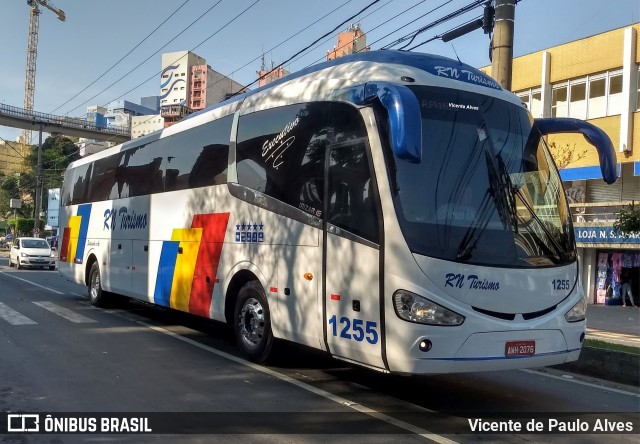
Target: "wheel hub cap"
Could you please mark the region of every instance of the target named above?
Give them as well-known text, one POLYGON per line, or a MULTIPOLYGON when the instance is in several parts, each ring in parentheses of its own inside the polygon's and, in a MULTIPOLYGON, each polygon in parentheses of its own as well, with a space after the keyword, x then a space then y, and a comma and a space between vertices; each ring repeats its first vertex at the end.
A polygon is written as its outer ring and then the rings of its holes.
POLYGON ((259 301, 254 298, 251 298, 246 301, 239 314, 239 321, 242 338, 247 345, 254 347, 258 345, 262 338, 264 333, 265 320, 264 315, 264 310, 259 301))

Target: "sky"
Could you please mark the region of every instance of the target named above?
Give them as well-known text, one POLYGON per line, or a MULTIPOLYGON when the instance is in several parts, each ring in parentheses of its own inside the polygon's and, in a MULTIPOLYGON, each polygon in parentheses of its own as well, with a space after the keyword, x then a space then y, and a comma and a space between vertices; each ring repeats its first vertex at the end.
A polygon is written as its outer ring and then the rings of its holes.
MULTIPOLYGON (((326 34, 330 33, 307 51, 285 65, 286 70, 293 72, 324 60, 327 52, 337 44, 337 33, 346 30, 350 23, 359 23, 373 51, 469 4, 474 0, 379 0, 359 15, 341 25, 375 0, 115 0, 103 1, 51 0, 51 4, 65 12, 67 21, 61 23, 53 12, 41 7, 34 107, 36 111, 81 117, 90 105, 105 105, 113 100, 124 99, 140 104, 140 97, 160 95, 161 53, 189 50, 204 58, 213 69, 245 85, 255 82, 263 53, 267 65, 281 63, 326 34)), ((520 0, 516 7, 514 39, 514 57, 628 25, 640 21, 640 2, 636 0, 520 0)), ((29 8, 26 0, 0 0, 0 20, 4 42, 0 47, 0 103, 23 107, 29 8)), ((433 41, 414 50, 459 59, 472 66, 479 67, 489 65, 489 36, 478 30, 449 42, 433 41)), ((482 15, 481 7, 428 30, 416 37, 415 45, 482 15)), ((0 126, 0 138, 12 141, 21 134, 21 130, 0 126)))

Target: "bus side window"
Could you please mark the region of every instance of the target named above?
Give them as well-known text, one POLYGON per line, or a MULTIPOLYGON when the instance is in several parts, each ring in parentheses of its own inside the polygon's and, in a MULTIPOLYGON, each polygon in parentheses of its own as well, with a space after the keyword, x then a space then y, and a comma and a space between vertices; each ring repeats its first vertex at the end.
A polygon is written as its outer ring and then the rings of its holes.
POLYGON ((167 179, 165 185, 165 191, 170 191, 222 184, 226 183, 229 143, 233 116, 230 115, 184 132, 170 137, 169 154, 167 158, 167 179))
POLYGON ((142 146, 130 149, 122 152, 120 162, 116 172, 117 192, 112 189, 111 194, 124 198, 158 193, 163 191, 163 174, 164 156, 166 152, 167 138, 163 138, 142 146))
POLYGON ((345 104, 333 104, 331 112, 331 118, 334 123, 334 140, 331 146, 328 175, 329 179, 329 196, 327 220, 334 225, 372 242, 379 243, 378 215, 376 208, 372 180, 367 153, 367 138, 366 129, 359 113, 355 108, 345 104))
POLYGON ((324 158, 331 132, 326 126, 330 102, 314 102, 286 106, 253 113, 241 116, 239 120, 236 157, 239 184, 263 193, 306 213, 322 218, 324 178, 324 158))
POLYGON ((120 155, 114 155, 95 161, 89 193, 90 194, 89 201, 100 201, 112 199, 118 196, 112 197, 112 192, 116 179, 116 172, 119 161, 120 155))
POLYGON ((71 186, 70 200, 70 204, 81 204, 89 201, 89 197, 88 193, 91 176, 91 164, 85 164, 74 169, 71 186))

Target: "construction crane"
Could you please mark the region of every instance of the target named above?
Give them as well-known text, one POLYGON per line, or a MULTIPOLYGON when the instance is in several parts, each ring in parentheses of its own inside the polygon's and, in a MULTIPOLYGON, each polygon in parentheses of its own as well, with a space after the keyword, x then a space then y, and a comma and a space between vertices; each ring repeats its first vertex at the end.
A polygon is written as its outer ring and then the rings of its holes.
MULTIPOLYGON (((32 111, 34 107, 37 51, 39 26, 39 15, 41 14, 40 5, 50 10, 56 14, 59 20, 65 21, 66 17, 64 12, 56 7, 46 0, 27 0, 27 4, 31 8, 29 21, 26 69, 24 97, 24 109, 27 111, 32 111)), ((23 130, 23 146, 31 143, 31 130, 23 130)))

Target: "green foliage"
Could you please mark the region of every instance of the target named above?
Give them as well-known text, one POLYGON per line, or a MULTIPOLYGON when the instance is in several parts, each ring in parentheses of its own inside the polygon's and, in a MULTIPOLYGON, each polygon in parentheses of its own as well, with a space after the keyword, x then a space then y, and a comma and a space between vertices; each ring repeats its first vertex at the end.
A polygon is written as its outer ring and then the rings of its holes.
MULTIPOLYGON (((12 217, 6 221, 9 227, 9 232, 14 233, 16 224, 17 226, 17 236, 33 236, 34 218, 17 218, 15 221, 12 217)), ((40 220, 40 236, 41 238, 44 232, 44 220, 40 220)))
POLYGON ((636 206, 630 205, 628 210, 622 209, 617 215, 617 220, 614 222, 613 227, 615 232, 625 237, 634 232, 640 232, 640 206, 636 206))
POLYGON ((640 355, 640 349, 639 347, 623 345, 623 344, 612 343, 600 340, 592 339, 586 339, 584 343, 585 346, 595 348, 608 350, 619 351, 633 354, 640 355))
MULTIPOLYGON (((17 175, 0 176, 0 218, 13 218, 13 211, 9 209, 9 199, 18 199, 22 200, 22 207, 18 212, 18 216, 33 216, 35 207, 38 154, 38 145, 31 145, 31 152, 24 158, 24 171, 17 175)), ((43 211, 47 210, 47 189, 61 187, 65 170, 69 163, 80 158, 78 149, 70 138, 60 135, 49 136, 43 143, 41 156, 42 168, 42 185, 43 195, 42 199, 43 211)), ((30 226, 33 227, 33 219, 30 226)))

